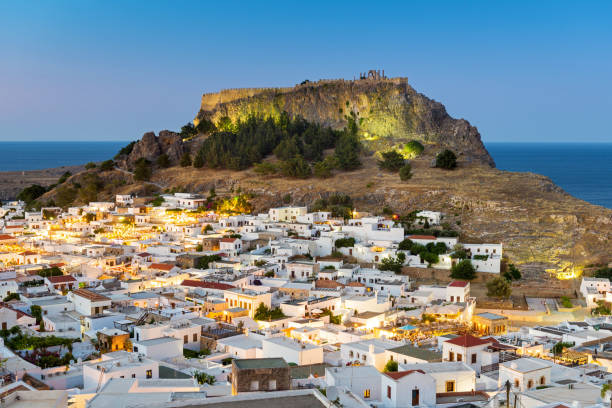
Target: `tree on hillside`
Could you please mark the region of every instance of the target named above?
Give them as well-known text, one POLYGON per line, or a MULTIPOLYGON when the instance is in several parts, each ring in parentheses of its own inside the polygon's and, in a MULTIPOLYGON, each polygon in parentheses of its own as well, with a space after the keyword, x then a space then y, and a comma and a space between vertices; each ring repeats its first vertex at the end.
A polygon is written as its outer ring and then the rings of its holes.
POLYGON ((475 269, 470 260, 465 259, 459 262, 452 266, 451 271, 451 277, 455 279, 471 280, 476 277, 476 273, 475 269))
POLYGON ((412 178, 412 174, 411 169, 412 171, 411 165, 410 163, 406 163, 400 168, 399 172, 400 180, 405 181, 406 181, 412 178))
POLYGON ((511 294, 511 288, 509 282, 505 279, 501 277, 496 277, 486 282, 487 292, 487 296, 491 297, 502 298, 508 298, 511 294))
POLYGON ((403 156, 395 150, 390 151, 381 153, 382 160, 378 161, 378 165, 380 169, 395 172, 399 171, 405 164, 405 160, 403 156))
POLYGON ((192 162, 189 152, 187 152, 183 154, 180 160, 180 164, 182 167, 186 167, 191 166, 192 162))
POLYGON ((454 152, 450 150, 446 149, 437 155, 436 160, 436 167, 444 169, 453 169, 457 167, 457 158, 454 152))
POLYGON ((412 159, 418 157, 424 150, 424 146, 419 142, 415 140, 409 141, 411 142, 406 143, 403 149, 404 156, 410 159, 412 159))
POLYGON ((201 150, 198 150, 193 161, 193 167, 198 168, 202 168, 204 165, 204 161, 203 154, 201 150))
POLYGON ((166 153, 162 153, 156 160, 156 164, 161 168, 166 168, 170 167, 170 160, 167 154, 166 153))
POLYGON ((150 165, 151 163, 150 161, 144 158, 141 158, 136 161, 134 171, 134 179, 140 181, 148 181, 150 178, 152 173, 150 165))
POLYGON ((115 164, 113 160, 106 160, 101 163, 99 168, 101 172, 102 171, 109 171, 114 169, 115 164))

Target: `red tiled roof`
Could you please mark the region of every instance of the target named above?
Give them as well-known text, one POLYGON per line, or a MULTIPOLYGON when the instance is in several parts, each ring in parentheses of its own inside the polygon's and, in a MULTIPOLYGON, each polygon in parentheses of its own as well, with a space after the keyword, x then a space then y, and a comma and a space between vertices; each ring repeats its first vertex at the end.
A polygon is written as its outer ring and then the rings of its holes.
POLYGON ((352 287, 365 287, 365 285, 363 283, 355 281, 351 281, 345 286, 352 287))
POLYGON ((137 256, 142 257, 147 257, 151 256, 151 254, 147 252, 145 252, 137 254, 137 256))
POLYGON ((31 251, 25 251, 23 252, 18 255, 25 256, 37 255, 37 253, 32 251, 31 251))
POLYGON ((64 264, 66 263, 53 263, 55 264, 50 264, 49 267, 55 267, 60 268, 66 265, 64 264))
POLYGON ((23 228, 23 225, 15 225, 13 226, 5 226, 5 229, 12 229, 19 228, 23 228))
POLYGON ((466 287, 468 284, 468 282, 464 281, 453 281, 447 286, 452 287, 466 287))
POLYGON ((420 373, 425 374, 424 371, 420 370, 407 370, 409 371, 393 372, 386 372, 385 374, 389 377, 395 380, 397 380, 402 378, 415 372, 419 372, 420 373))
POLYGON ((436 240, 436 238, 435 236, 427 235, 412 235, 408 236, 409 239, 413 239, 428 240, 436 240))
POLYGON ((75 282, 76 280, 73 276, 69 275, 62 275, 58 276, 51 276, 47 277, 48 281, 52 283, 53 284, 67 283, 71 282, 75 282))
POLYGON ((462 336, 461 336, 445 341, 445 343, 453 344, 458 346, 465 347, 472 347, 492 343, 492 339, 488 338, 486 339, 480 338, 467 334, 462 336))
POLYGON ((0 234, 0 240, 11 240, 16 239, 16 238, 10 235, 6 234, 0 234))
POLYGON ((343 287, 345 286, 341 283, 333 280, 328 280, 320 279, 315 282, 315 287, 318 288, 332 288, 343 287))
POLYGON ((155 269, 167 271, 173 270, 172 269, 176 266, 172 264, 158 263, 153 263, 149 265, 149 269, 155 269))
POLYGON ((92 301, 100 301, 111 300, 111 299, 105 296, 95 292, 85 289, 73 289, 72 293, 79 296, 92 301))
POLYGON ((6 308, 15 312, 16 312, 16 318, 18 319, 24 316, 25 316, 33 318, 30 314, 23 312, 17 309, 15 309, 8 304, 4 302, 0 302, 0 308, 6 308))
POLYGON ((190 287, 195 287, 207 289, 227 290, 235 288, 234 286, 227 284, 207 281, 193 280, 184 280, 180 285, 190 287))
POLYGON ((220 242, 229 243, 233 243, 238 238, 224 238, 220 239, 220 242))

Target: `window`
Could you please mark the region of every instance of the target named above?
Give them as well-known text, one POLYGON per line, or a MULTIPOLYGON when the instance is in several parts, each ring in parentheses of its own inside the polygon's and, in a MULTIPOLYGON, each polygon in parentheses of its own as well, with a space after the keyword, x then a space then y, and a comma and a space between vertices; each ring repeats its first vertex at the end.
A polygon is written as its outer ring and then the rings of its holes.
POLYGON ((528 381, 527 388, 530 389, 533 387, 533 380, 529 379, 531 380, 528 381))
POLYGON ((147 379, 151 379, 152 377, 152 370, 146 370, 146 377, 147 379))
POLYGON ((540 379, 540 385, 545 385, 546 381, 545 376, 542 376, 540 379))
POLYGON ((198 337, 197 333, 194 333, 193 336, 193 340, 195 343, 198 339, 198 337))
POLYGON ((259 389, 259 385, 258 381, 251 381, 250 388, 251 391, 258 391, 259 389))
POLYGON ((364 398, 370 398, 370 389, 365 389, 363 394, 364 396, 364 398))
POLYGON ((455 390, 455 381, 446 381, 446 384, 445 388, 446 392, 454 392, 455 390))
POLYGON ((477 360, 477 354, 475 353, 474 352, 471 356, 471 364, 476 364, 477 360))
POLYGON ((136 374, 134 372, 131 376, 132 378, 136 378, 136 374))
POLYGON ((457 354, 457 361, 460 362, 462 361, 462 354, 458 353, 457 354))
POLYGON ((391 399, 391 387, 389 386, 387 386, 387 398, 390 399, 391 399))
POLYGON ((517 389, 518 388, 520 384, 518 379, 515 379, 514 381, 514 385, 517 389))
POLYGON ((269 380, 268 389, 269 391, 273 391, 277 389, 277 387, 276 380, 269 380))
POLYGON ((450 351, 452 352, 449 352, 449 361, 452 361, 450 362, 454 361, 454 352, 450 351))
POLYGON ((187 344, 188 342, 188 335, 184 335, 184 344, 187 344))

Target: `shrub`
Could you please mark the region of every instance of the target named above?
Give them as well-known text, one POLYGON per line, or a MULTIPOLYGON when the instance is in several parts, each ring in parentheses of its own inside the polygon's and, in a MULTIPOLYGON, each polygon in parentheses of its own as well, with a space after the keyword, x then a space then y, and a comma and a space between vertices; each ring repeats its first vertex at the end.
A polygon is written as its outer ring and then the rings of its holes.
POLYGON ((161 168, 166 168, 170 167, 170 160, 167 154, 166 153, 162 153, 161 155, 157 157, 156 162, 157 165, 161 168))
POLYGON ((348 247, 354 247, 355 242, 355 238, 349 237, 351 238, 341 238, 336 240, 334 244, 335 248, 348 247))
POLYGON ((269 175, 276 174, 278 170, 277 166, 273 163, 267 162, 260 162, 262 163, 257 163, 254 168, 254 171, 259 174, 264 175, 269 175))
POLYGON ((187 167, 192 165, 192 160, 190 154, 187 152, 183 154, 180 160, 180 165, 183 167, 187 167))
POLYGON ((150 161, 144 158, 141 158, 136 161, 135 165, 134 174, 134 179, 140 181, 148 181, 152 174, 151 165, 150 161))
POLYGON ((17 199, 23 201, 28 204, 32 202, 41 196, 46 192, 46 188, 36 184, 34 184, 25 188, 17 195, 17 199))
POLYGON ((65 182, 72 174, 71 172, 67 171, 68 172, 64 172, 60 178, 58 180, 57 184, 61 184, 65 182))
POLYGON ((299 178, 306 178, 311 177, 312 171, 308 162, 303 159, 299 154, 293 158, 285 161, 281 163, 281 173, 286 176, 290 177, 299 178))
POLYGON ((114 159, 117 159, 121 157, 122 156, 128 156, 132 151, 136 143, 136 141, 133 141, 129 143, 129 144, 122 148, 120 150, 115 156, 114 159))
POLYGON ((405 253, 398 253, 396 258, 392 257, 383 258, 380 265, 379 264, 379 269, 384 271, 385 270, 393 271, 398 275, 401 271, 405 261, 405 253))
POLYGON ((402 181, 406 181, 412 178, 412 174, 411 170, 412 170, 410 162, 405 164, 400 168, 399 172, 400 180, 402 181))
POLYGON ((571 302, 570 298, 566 296, 562 296, 561 299, 561 303, 564 308, 571 308, 573 307, 573 303, 571 302))
POLYGON ((336 156, 328 156, 323 160, 315 163, 313 169, 314 167, 314 173, 315 177, 322 178, 328 178, 332 176, 333 170, 337 168, 339 164, 339 162, 336 156))
POLYGON ((457 158, 455 154, 450 150, 446 149, 437 155, 436 160, 436 167, 444 169, 453 169, 457 167, 457 158))
POLYGON ((99 169, 102 171, 109 171, 114 169, 115 164, 113 160, 106 160, 101 163, 99 169))
POLYGON ((8 302, 12 300, 20 300, 20 295, 17 293, 9 293, 3 300, 4 302, 8 302))
POLYGON ((85 165, 85 169, 90 170, 88 169, 93 169, 97 167, 95 163, 91 162, 90 162, 85 165))
POLYGON ((204 165, 204 157, 202 151, 198 150, 193 161, 193 167, 198 168, 202 168, 204 165))
POLYGON ((405 164, 405 160, 403 156, 395 150, 393 150, 386 152, 382 153, 382 160, 378 161, 378 165, 380 169, 395 172, 399 171, 405 164))
POLYGON ((389 360, 386 364, 383 370, 383 372, 397 372, 398 370, 398 365, 397 361, 391 360, 389 360))
POLYGON ((466 259, 459 262, 452 266, 451 271, 451 277, 455 279, 459 279, 470 280, 474 279, 476 276, 476 272, 474 267, 470 261, 466 259))
POLYGON ((403 152, 405 157, 410 159, 415 158, 421 155, 424 150, 424 146, 419 142, 415 140, 412 140, 404 145, 403 152))
POLYGON ((502 298, 508 298, 511 294, 511 289, 510 285, 508 281, 501 277, 495 277, 495 278, 488 280, 486 284, 487 290, 487 296, 491 297, 502 298))
POLYGON ((286 316, 283 313, 280 308, 270 309, 261 302, 255 311, 254 319, 263 321, 267 320, 271 320, 280 319, 286 316))

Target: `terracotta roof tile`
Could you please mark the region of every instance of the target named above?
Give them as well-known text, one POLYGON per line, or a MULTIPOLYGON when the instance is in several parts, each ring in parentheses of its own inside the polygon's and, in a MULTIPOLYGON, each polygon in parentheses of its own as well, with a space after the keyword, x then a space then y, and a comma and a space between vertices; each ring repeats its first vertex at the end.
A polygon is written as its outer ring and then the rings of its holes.
POLYGON ((85 289, 74 289, 72 292, 73 294, 84 298, 93 301, 102 301, 111 300, 111 299, 105 296, 95 292, 85 289))
POLYGON ((420 373, 425 374, 424 371, 420 370, 407 370, 409 371, 393 372, 389 372, 383 373, 392 379, 396 380, 400 379, 415 372, 419 372, 420 373))
POLYGON ((461 336, 445 341, 445 343, 453 344, 458 346, 465 347, 472 347, 486 344, 493 343, 493 340, 489 338, 485 339, 476 337, 468 334, 461 336))
POLYGON ((190 287, 195 287, 207 289, 227 290, 235 288, 234 286, 227 284, 207 281, 193 280, 184 280, 180 285, 190 287))
POLYGON ((463 281, 453 281, 447 286, 452 287, 467 287, 468 283, 469 282, 463 281))

